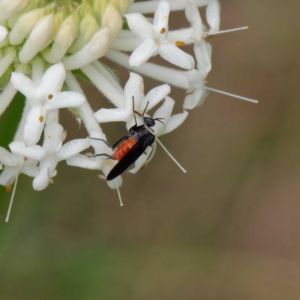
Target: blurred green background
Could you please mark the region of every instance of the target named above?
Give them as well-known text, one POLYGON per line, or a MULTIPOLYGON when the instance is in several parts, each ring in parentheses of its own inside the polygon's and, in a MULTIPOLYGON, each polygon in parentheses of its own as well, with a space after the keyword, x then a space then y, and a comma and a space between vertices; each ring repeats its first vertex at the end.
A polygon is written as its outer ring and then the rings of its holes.
MULTIPOLYGON (((179 129, 161 139, 168 148, 187 170, 187 174, 182 174, 162 150, 158 149, 152 162, 135 176, 126 173, 121 191, 125 207, 119 207, 117 193, 96 177, 97 172, 59 165, 55 184, 40 192, 33 191, 31 186, 32 178, 20 176, 10 222, 4 222, 10 196, 2 187, 0 191, 0 298, 6 300, 65 299, 136 299, 177 300, 186 299, 227 300, 234 299, 252 300, 300 299, 300 117, 299 62, 300 38, 299 1, 259 0, 223 0, 222 5, 222 29, 248 25, 250 30, 213 37, 213 69, 208 78, 208 86, 261 100, 257 105, 213 93, 209 96, 204 105, 190 112, 189 118, 179 129)), ((68 132, 68 139, 87 135, 83 129, 78 131, 76 122, 69 112, 63 111, 61 119, 68 132)), ((7 144, 6 135, 9 129, 7 123, 11 116, 21 112, 13 104, 1 119, 1 145, 7 144)), ((110 143, 126 132, 124 124, 104 125, 110 143)), ((93 88, 87 91, 95 109, 100 107, 99 100, 105 107, 110 106, 93 88)), ((172 96, 178 102, 177 112, 182 104, 183 93, 174 90, 172 96)), ((173 14, 170 19, 178 28, 183 15, 173 14)), ((159 83, 145 79, 146 91, 159 83)), ((128 71, 119 74, 124 84, 128 77, 128 71)))

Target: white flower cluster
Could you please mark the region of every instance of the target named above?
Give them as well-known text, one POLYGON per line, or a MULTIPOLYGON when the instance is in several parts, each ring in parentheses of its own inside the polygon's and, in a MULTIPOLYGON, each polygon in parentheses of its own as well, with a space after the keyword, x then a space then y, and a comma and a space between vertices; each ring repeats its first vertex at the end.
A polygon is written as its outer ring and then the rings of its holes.
MULTIPOLYGON (((183 123, 188 114, 186 109, 192 109, 201 104, 207 95, 208 88, 204 86, 206 77, 211 69, 211 46, 205 38, 210 35, 219 33, 220 15, 220 5, 218 0, 153 0, 134 3, 130 0, 64 1, 55 1, 51 2, 22 0, 1 0, 0 7, 0 83, 3 90, 0 96, 0 115, 4 112, 18 91, 26 97, 25 106, 21 121, 13 142, 9 146, 11 153, 0 146, 0 165, 5 167, 0 176, 0 185, 11 186, 21 173, 34 177, 32 186, 36 190, 44 190, 55 176, 57 163, 65 159, 67 164, 88 169, 102 170, 106 176, 116 163, 104 157, 89 157, 79 153, 92 146, 96 154, 103 153, 111 154, 112 150, 104 143, 89 138, 73 140, 63 144, 66 135, 59 121, 59 108, 75 108, 86 128, 88 136, 106 140, 100 123, 121 121, 126 122, 129 129, 134 123, 132 98, 136 111, 142 113, 148 102, 147 111, 162 103, 152 118, 164 118, 164 123, 157 122, 153 128, 157 137, 173 130, 183 123), (107 98, 117 107, 113 109, 100 108, 97 112, 93 112, 73 72, 78 69, 107 98), (112 72, 100 62, 103 56, 131 71, 129 79, 124 88, 120 84, 112 72), (179 30, 169 30, 169 13, 176 10, 184 10, 190 26, 179 30), (171 115, 175 101, 168 96, 171 90, 170 85, 186 90, 187 94, 183 101, 182 113, 171 115), (154 78, 164 84, 150 90, 145 96, 143 79, 140 75, 154 78), (158 54, 173 67, 162 66, 148 61, 158 54), (198 8, 206 5, 206 19, 208 29, 202 22, 198 8), (186 53, 184 45, 193 45, 193 55, 186 53), (41 138, 44 132, 42 147, 37 144, 41 138), (144 16, 150 13, 154 13, 153 19, 144 16)), ((135 174, 145 163, 150 155, 142 155, 136 162, 131 172, 135 174)), ((118 188, 122 183, 121 175, 107 184, 112 188, 118 188)))

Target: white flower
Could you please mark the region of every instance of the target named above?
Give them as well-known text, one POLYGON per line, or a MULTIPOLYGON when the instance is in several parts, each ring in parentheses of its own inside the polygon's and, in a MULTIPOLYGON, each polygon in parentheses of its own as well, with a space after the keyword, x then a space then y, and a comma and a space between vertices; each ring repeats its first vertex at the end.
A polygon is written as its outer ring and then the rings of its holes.
MULTIPOLYGON (((0 170, 4 166, 0 178, 0 184, 10 186, 21 172, 33 177, 33 189, 40 190, 46 188, 56 174, 57 163, 65 159, 68 165, 102 171, 106 177, 117 162, 102 156, 90 157, 79 153, 91 146, 96 154, 112 154, 113 150, 106 143, 90 138, 107 139, 100 125, 105 122, 125 122, 128 130, 136 123, 143 125, 142 115, 156 119, 155 126, 149 128, 160 144, 158 137, 172 131, 183 123, 188 114, 186 110, 201 104, 210 90, 218 91, 205 86, 207 76, 211 69, 211 45, 207 42, 206 37, 220 32, 220 6, 218 0, 154 0, 135 2, 131 0, 67 1, 51 1, 5 0, 0 2, 0 87, 2 91, 0 95, 0 115, 4 112, 19 90, 25 97, 25 106, 21 120, 13 141, 10 145, 11 153, 0 147, 0 170), (84 139, 75 139, 63 145, 64 136, 62 127, 59 123, 59 113, 61 108, 68 108, 85 127, 88 137, 84 139), (95 107, 95 113, 91 108, 77 79, 75 74, 88 80, 110 101, 114 108, 95 107), (130 70, 130 77, 124 88, 115 74, 103 61, 104 57, 130 70), (169 26, 170 13, 176 10, 183 10, 190 25, 186 28, 172 30, 169 26), (183 107, 182 112, 172 115, 175 102, 171 97, 171 85, 187 91, 186 99, 176 99, 177 108, 183 107), (146 94, 144 92, 144 80, 140 74, 162 82, 146 94), (147 61, 158 54, 174 66, 167 67, 147 61), (199 11, 200 6, 206 6, 206 21, 208 28, 203 25, 199 11), (191 45, 195 59, 185 51, 184 45, 191 45), (44 136, 43 146, 37 145, 43 132, 44 136)), ((141 155, 130 172, 135 173, 152 158, 157 143, 153 144, 154 149, 146 149, 147 155, 141 155)), ((109 187, 119 189, 123 179, 119 176, 108 183, 109 187)), ((122 135, 126 135, 125 125, 122 135)))
POLYGON ((145 107, 149 100, 149 105, 148 110, 155 106, 169 94, 171 90, 169 85, 165 84, 157 87, 153 89, 144 97, 144 89, 143 78, 139 75, 135 73, 131 72, 130 77, 125 86, 124 91, 124 96, 125 102, 123 107, 114 109, 101 109, 95 113, 95 117, 99 123, 108 122, 118 121, 122 121, 127 122, 129 119, 133 120, 133 99, 134 101, 134 105, 136 110, 140 110, 140 107, 145 107))
MULTIPOLYGON (((175 101, 167 96, 171 91, 170 86, 165 84, 151 89, 144 97, 144 83, 141 76, 132 72, 128 81, 125 86, 124 93, 126 101, 126 105, 124 108, 110 109, 102 109, 95 113, 95 117, 99 122, 120 121, 125 121, 127 129, 131 128, 135 124, 135 120, 142 125, 141 119, 138 115, 134 114, 133 109, 141 114, 145 114, 159 103, 163 100, 165 100, 161 107, 154 114, 153 118, 162 118, 163 123, 157 121, 155 125, 152 129, 157 137, 172 131, 182 124, 186 118, 188 114, 186 111, 172 116, 171 115, 175 101)), ((147 155, 143 155, 136 161, 135 166, 130 172, 135 173, 144 165, 152 151, 146 151, 147 155)), ((78 157, 67 161, 69 164, 86 167, 91 168, 91 163, 87 163, 85 157, 78 157)), ((107 163, 111 166, 106 168, 109 170, 115 165, 110 162, 107 163)), ((111 154, 110 152, 103 150, 97 153, 104 153, 111 154)), ((99 143, 103 144, 105 143, 101 142, 99 143)))
POLYGON ((66 72, 61 62, 50 67, 44 74, 39 85, 35 83, 28 77, 21 73, 13 73, 11 79, 12 85, 26 97, 32 106, 27 116, 23 135, 24 141, 27 146, 33 145, 39 141, 42 132, 47 118, 48 112, 65 107, 77 107, 83 104, 85 97, 81 94, 74 92, 60 92, 66 75, 66 72))
POLYGON ((193 69, 194 65, 194 61, 193 57, 180 49, 168 40, 168 22, 170 10, 170 5, 168 1, 162 0, 159 4, 154 16, 153 25, 140 13, 134 13, 126 15, 126 16, 130 30, 140 38, 144 42, 130 55, 129 64, 132 66, 139 66, 144 63, 150 58, 158 54, 163 58, 169 62, 184 69, 193 69))
POLYGON ((63 145, 62 144, 64 139, 63 128, 60 124, 52 122, 45 127, 43 147, 36 145, 28 147, 22 142, 16 141, 13 142, 9 145, 12 152, 16 154, 22 155, 30 158, 34 158, 40 161, 40 168, 38 173, 33 181, 33 188, 36 190, 42 190, 46 188, 51 181, 52 176, 53 177, 57 175, 56 167, 59 161, 65 160, 77 154, 86 149, 90 146, 89 139, 81 139, 73 140, 63 145))
POLYGON ((12 185, 16 178, 22 173, 32 177, 36 176, 39 170, 37 166, 38 160, 29 158, 25 156, 14 154, 11 153, 2 147, 0 147, 0 161, 1 165, 4 165, 4 169, 0 175, 0 185, 7 186, 12 185))

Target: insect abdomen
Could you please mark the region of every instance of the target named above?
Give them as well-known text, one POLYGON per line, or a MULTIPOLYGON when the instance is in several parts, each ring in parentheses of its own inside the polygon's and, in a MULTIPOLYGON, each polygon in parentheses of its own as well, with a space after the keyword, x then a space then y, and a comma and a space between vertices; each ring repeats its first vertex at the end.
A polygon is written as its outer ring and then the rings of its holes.
POLYGON ((122 159, 137 142, 137 137, 135 136, 132 137, 126 140, 118 146, 118 147, 112 155, 112 158, 119 161, 122 159))

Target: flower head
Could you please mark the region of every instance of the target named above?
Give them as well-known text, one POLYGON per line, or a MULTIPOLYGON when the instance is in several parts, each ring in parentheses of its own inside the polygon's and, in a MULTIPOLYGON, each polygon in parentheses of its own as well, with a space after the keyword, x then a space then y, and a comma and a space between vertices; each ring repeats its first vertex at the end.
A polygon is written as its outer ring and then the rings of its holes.
MULTIPOLYGON (((33 186, 37 191, 46 188, 56 174, 56 165, 64 159, 69 165, 92 169, 101 170, 106 176, 117 162, 102 156, 88 157, 80 153, 91 146, 96 154, 111 154, 113 150, 106 143, 107 139, 100 125, 105 122, 125 122, 128 129, 136 123, 143 125, 142 115, 162 119, 149 129, 156 138, 172 131, 183 123, 188 114, 186 110, 191 109, 202 103, 207 94, 206 78, 211 69, 211 45, 207 42, 206 37, 219 32, 220 20, 220 6, 218 0, 153 0, 134 3, 130 0, 82 0, 51 1, 5 0, 0 2, 0 87, 2 91, 0 95, 0 115, 4 112, 18 91, 24 95, 25 103, 24 110, 20 124, 13 141, 9 145, 12 153, 0 147, 0 167, 4 166, 0 179, 0 185, 11 185, 21 172, 33 177, 33 186), (61 108, 68 108, 85 126, 88 137, 100 138, 103 142, 90 139, 76 139, 63 144, 65 136, 59 115, 61 108), (93 112, 76 77, 80 76, 88 80, 113 104, 114 108, 99 107, 93 112), (124 88, 112 70, 102 61, 103 57, 130 70, 130 76, 124 88), (169 15, 175 10, 183 10, 190 25, 186 28, 171 30, 169 23, 169 15), (144 94, 144 80, 141 75, 153 78, 162 83, 144 94), (184 90, 188 94, 182 102, 171 95, 171 85, 184 90), (162 66, 156 63, 148 62, 150 58, 159 54, 171 67, 162 66), (199 12, 200 6, 206 6, 206 18, 208 29, 203 25, 199 12), (181 106, 180 113, 172 115, 174 105, 181 106), (193 54, 187 52, 185 45, 192 45, 193 54), (42 147, 39 143, 43 132, 44 134, 42 147), (149 14, 153 14, 153 19, 149 18, 149 14)), ((152 158, 151 149, 146 149, 147 155, 142 155, 136 162, 131 172, 135 173, 152 158)), ((112 188, 117 188, 123 183, 120 176, 107 183, 112 188)))

